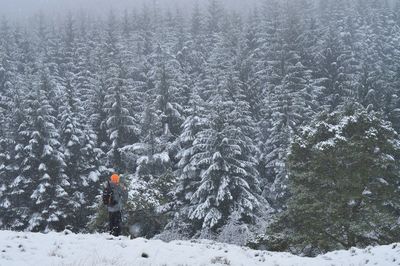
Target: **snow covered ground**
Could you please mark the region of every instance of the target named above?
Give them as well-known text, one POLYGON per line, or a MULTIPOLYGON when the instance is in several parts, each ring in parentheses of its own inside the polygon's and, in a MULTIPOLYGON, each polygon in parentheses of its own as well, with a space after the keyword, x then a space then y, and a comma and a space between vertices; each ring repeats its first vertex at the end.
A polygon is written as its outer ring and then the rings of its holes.
POLYGON ((142 238, 131 240, 126 237, 115 238, 108 241, 109 236, 105 234, 86 235, 82 234, 73 234, 68 232, 60 233, 50 233, 46 234, 4 231, 0 231, 0 266, 27 265, 76 265, 80 266, 115 265, 145 266, 172 265, 188 266, 201 265, 242 265, 246 266, 269 265, 302 265, 306 266, 339 265, 376 265, 380 266, 391 265, 400 265, 400 243, 386 246, 371 247, 364 249, 353 249, 346 251, 338 251, 314 258, 304 258, 285 253, 281 253, 253 250, 246 248, 203 240, 199 241, 175 241, 168 243, 157 240, 147 240, 142 238))

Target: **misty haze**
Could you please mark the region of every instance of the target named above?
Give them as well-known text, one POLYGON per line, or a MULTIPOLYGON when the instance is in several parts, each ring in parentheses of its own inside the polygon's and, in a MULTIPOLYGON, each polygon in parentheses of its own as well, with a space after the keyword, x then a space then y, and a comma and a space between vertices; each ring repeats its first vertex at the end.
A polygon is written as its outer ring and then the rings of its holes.
POLYGON ((400 0, 370 0, 150 0, 13 0, 0 0, 0 265, 268 265, 273 262, 278 265, 399 265, 400 238, 400 0))
MULTIPOLYGON (((38 13, 43 13, 54 17, 55 14, 62 16, 69 12, 74 13, 81 12, 88 13, 92 15, 101 15, 108 14, 112 10, 119 12, 126 10, 130 11, 136 9, 140 10, 145 6, 152 8, 156 7, 164 11, 169 10, 174 11, 178 9, 183 13, 189 14, 194 6, 197 4, 203 7, 207 6, 208 1, 200 0, 0 0, 0 15, 1 15, 11 18, 23 19, 38 13)), ((238 0, 225 0, 219 2, 228 10, 239 12, 247 12, 259 5, 259 1, 255 0, 248 0, 244 1, 238 0)))

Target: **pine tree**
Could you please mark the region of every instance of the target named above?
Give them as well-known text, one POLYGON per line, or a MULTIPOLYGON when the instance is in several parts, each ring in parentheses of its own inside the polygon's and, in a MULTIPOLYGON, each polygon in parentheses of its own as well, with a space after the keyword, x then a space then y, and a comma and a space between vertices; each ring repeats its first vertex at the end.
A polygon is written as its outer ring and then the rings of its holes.
POLYGON ((130 145, 138 141, 138 135, 139 131, 137 123, 130 113, 128 99, 128 92, 124 78, 124 74, 123 70, 120 70, 119 77, 115 79, 113 83, 110 83, 110 87, 108 87, 108 95, 105 96, 105 104, 107 112, 106 121, 107 132, 111 143, 110 149, 108 152, 108 158, 112 167, 119 172, 124 172, 126 168, 122 161, 120 149, 127 145, 130 145))
POLYGON ((359 105, 355 104, 341 111, 322 115, 313 122, 312 126, 304 129, 293 142, 289 159, 290 173, 290 190, 293 195, 289 201, 288 208, 273 225, 270 229, 274 232, 282 232, 287 240, 289 245, 299 251, 310 245, 309 254, 325 252, 339 248, 349 248, 355 246, 364 247, 371 244, 383 244, 398 240, 400 231, 396 221, 399 207, 397 183, 399 179, 397 159, 399 155, 400 148, 396 140, 397 134, 386 121, 381 119, 376 113, 368 112, 359 105))
POLYGON ((173 86, 174 81, 169 77, 165 66, 162 66, 160 73, 160 80, 157 86, 159 91, 159 95, 157 101, 159 108, 162 112, 163 121, 164 135, 173 134, 171 135, 177 136, 180 132, 180 127, 182 118, 180 112, 177 110, 182 109, 180 105, 176 102, 177 87, 173 86))
MULTIPOLYGON (((175 182, 175 178, 172 172, 171 164, 171 160, 165 146, 167 142, 163 133, 162 122, 158 113, 153 103, 150 102, 143 113, 141 124, 140 142, 127 146, 122 149, 123 153, 127 154, 131 157, 137 158, 135 165, 136 169, 131 181, 131 185, 133 198, 131 203, 132 209, 128 218, 132 222, 138 221, 138 217, 134 215, 139 212, 143 217, 148 217, 147 224, 157 224, 160 228, 158 217, 165 214, 170 210, 171 192, 175 182)), ((147 228, 146 235, 154 235, 154 228, 147 228)))
POLYGON ((33 84, 34 88, 27 100, 29 122, 27 122, 25 130, 21 133, 28 137, 28 141, 25 147, 21 147, 24 152, 20 172, 13 185, 17 187, 19 193, 22 193, 16 206, 23 211, 16 226, 33 231, 56 230, 63 230, 66 225, 65 221, 66 217, 66 211, 70 204, 70 198, 66 191, 71 184, 64 172, 65 165, 63 156, 60 151, 59 135, 54 124, 55 120, 54 111, 49 101, 49 92, 53 89, 48 87, 48 74, 43 70, 38 84, 33 84))
POLYGON ((14 139, 10 136, 13 136, 11 131, 12 129, 12 114, 10 102, 6 101, 10 92, 11 86, 10 82, 5 81, 5 70, 0 68, 0 124, 2 125, 2 129, 0 129, 0 195, 0 213, 2 213, 2 218, 0 218, 0 227, 7 228, 9 225, 10 220, 13 215, 11 208, 11 201, 9 193, 12 180, 13 170, 13 164, 12 159, 13 153, 14 139))
POLYGON ((194 193, 190 198, 190 204, 189 219, 193 221, 196 229, 214 230, 225 224, 232 213, 237 212, 245 223, 251 223, 260 205, 258 181, 258 175, 255 165, 254 151, 255 147, 248 135, 237 125, 235 121, 248 122, 241 119, 241 111, 231 100, 223 101, 220 93, 208 106, 212 111, 206 115, 207 125, 197 133, 193 142, 193 154, 190 160, 193 167, 202 170, 201 179, 196 185, 194 193))
POLYGON ((194 155, 195 151, 193 144, 197 134, 201 131, 201 129, 206 127, 206 121, 204 118, 204 103, 199 96, 197 91, 193 89, 189 102, 191 106, 188 111, 190 114, 182 124, 182 132, 178 139, 179 151, 176 157, 179 159, 176 167, 177 185, 173 192, 175 202, 174 206, 175 214, 173 219, 170 224, 166 227, 179 232, 182 234, 190 234, 194 232, 184 232, 181 227, 185 223, 189 223, 187 220, 189 208, 190 198, 194 192, 199 181, 202 169, 195 166, 190 158, 194 155))
MULTIPOLYGON (((10 213, 4 215, 5 219, 9 218, 6 222, 7 227, 12 229, 23 230, 25 227, 28 211, 27 203, 30 199, 28 197, 28 193, 25 193, 29 188, 31 181, 29 177, 19 174, 22 172, 20 169, 26 157, 28 157, 28 150, 24 148, 29 144, 30 136, 30 132, 29 125, 30 121, 27 117, 27 109, 25 98, 20 94, 20 90, 16 90, 14 99, 13 97, 14 109, 12 119, 15 126, 13 131, 14 135, 14 148, 13 146, 14 153, 12 156, 12 172, 10 176, 11 177, 9 186, 8 186, 6 195, 13 206, 13 207, 9 209, 10 213)), ((25 89, 22 85, 21 88, 25 89)))
POLYGON ((16 74, 16 61, 14 57, 16 56, 14 50, 16 50, 15 45, 13 41, 12 35, 13 33, 9 24, 8 21, 3 18, 1 23, 0 34, 2 39, 0 43, 0 122, 1 126, 0 131, 0 139, 5 153, 10 147, 9 145, 12 141, 12 134, 11 129, 10 118, 12 111, 12 99, 13 91, 15 84, 16 74))
POLYGON ((209 0, 209 2, 207 8, 207 14, 208 12, 207 21, 207 29, 209 34, 212 34, 220 31, 221 29, 221 16, 223 13, 223 9, 221 3, 217 0, 209 0))
POLYGON ((70 179, 70 185, 67 191, 71 198, 72 206, 69 206, 68 213, 68 217, 75 217, 67 222, 73 230, 80 230, 82 226, 88 222, 88 214, 94 213, 89 208, 93 203, 98 192, 99 182, 98 177, 100 173, 98 158, 94 148, 93 137, 93 133, 83 125, 84 120, 82 103, 74 85, 69 80, 65 89, 65 103, 61 113, 61 129, 60 136, 63 154, 64 154, 65 170, 65 175, 70 179))
POLYGON ((196 0, 196 2, 193 9, 191 19, 191 30, 190 30, 193 37, 199 36, 202 30, 202 21, 201 14, 198 2, 196 0))
POLYGON ((265 104, 269 107, 270 125, 266 141, 262 148, 266 179, 273 182, 267 182, 264 193, 270 201, 274 203, 276 208, 280 209, 285 206, 285 201, 288 197, 287 184, 286 158, 289 145, 295 132, 306 120, 305 118, 312 116, 313 112, 310 102, 312 91, 310 91, 310 84, 311 72, 303 66, 296 41, 301 34, 298 24, 298 14, 289 9, 281 12, 286 12, 286 19, 282 21, 283 26, 281 27, 274 25, 271 31, 270 35, 274 37, 265 55, 269 58, 266 63, 268 76, 267 81, 267 90, 265 100, 265 104))

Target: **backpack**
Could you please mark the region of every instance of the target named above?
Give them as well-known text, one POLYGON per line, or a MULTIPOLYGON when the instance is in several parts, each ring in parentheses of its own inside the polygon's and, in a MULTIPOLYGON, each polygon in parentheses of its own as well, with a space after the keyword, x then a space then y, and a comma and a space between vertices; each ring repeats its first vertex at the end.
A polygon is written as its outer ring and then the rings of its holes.
POLYGON ((107 181, 107 185, 104 190, 103 193, 102 197, 103 201, 103 204, 109 206, 113 206, 117 204, 117 202, 114 197, 114 192, 111 186, 109 181, 107 181))

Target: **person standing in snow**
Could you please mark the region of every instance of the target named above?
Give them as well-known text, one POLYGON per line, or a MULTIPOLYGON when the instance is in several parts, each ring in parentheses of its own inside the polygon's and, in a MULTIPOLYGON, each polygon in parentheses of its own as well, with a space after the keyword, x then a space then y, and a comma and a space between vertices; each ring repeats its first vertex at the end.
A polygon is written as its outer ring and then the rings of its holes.
POLYGON ((121 233, 122 211, 123 207, 127 200, 128 194, 126 188, 120 181, 120 176, 115 173, 111 175, 110 181, 107 181, 104 186, 103 195, 103 202, 107 207, 109 215, 109 226, 110 234, 118 237, 121 233))

